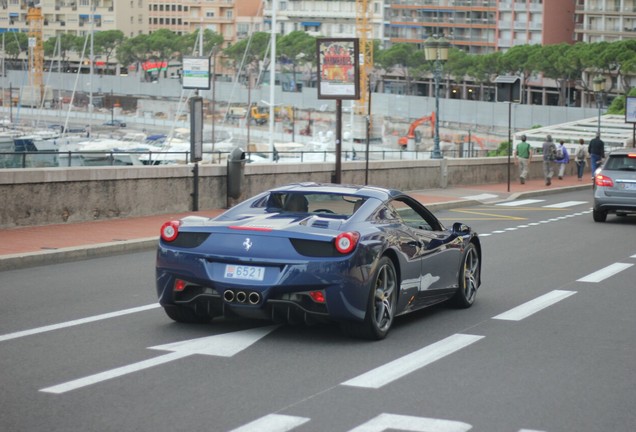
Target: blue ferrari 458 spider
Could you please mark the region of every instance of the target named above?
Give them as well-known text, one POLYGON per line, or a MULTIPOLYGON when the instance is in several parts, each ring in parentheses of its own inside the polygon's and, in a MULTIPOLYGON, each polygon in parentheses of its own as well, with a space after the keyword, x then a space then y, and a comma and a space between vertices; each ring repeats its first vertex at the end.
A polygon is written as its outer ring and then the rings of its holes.
POLYGON ((413 198, 399 191, 375 187, 332 184, 298 183, 269 190, 243 202, 214 218, 191 216, 162 225, 156 261, 156 286, 160 303, 169 317, 178 322, 195 323, 207 322, 218 316, 260 318, 281 322, 338 322, 348 335, 380 340, 386 336, 397 316, 448 300, 463 309, 472 305, 481 282, 482 249, 478 236, 467 225, 457 222, 449 230, 426 208, 413 198))

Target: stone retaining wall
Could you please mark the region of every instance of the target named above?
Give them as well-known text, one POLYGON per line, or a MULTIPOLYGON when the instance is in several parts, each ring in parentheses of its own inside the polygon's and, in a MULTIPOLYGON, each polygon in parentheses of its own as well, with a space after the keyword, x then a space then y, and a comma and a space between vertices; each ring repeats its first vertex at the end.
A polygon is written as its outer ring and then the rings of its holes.
MULTIPOLYGON (((92 167, 13 169, 0 169, 0 228, 41 225, 102 219, 186 212, 193 209, 193 166, 145 166, 141 167, 92 167)), ((507 157, 459 159, 383 161, 369 161, 368 184, 409 191, 463 185, 506 182, 508 170, 507 157)), ((245 164, 240 198, 235 200, 227 198, 227 165, 200 165, 198 209, 227 208, 241 200, 273 187, 293 182, 332 182, 336 171, 333 163, 272 164, 245 164)), ((365 184, 366 161, 342 162, 342 183, 365 184)), ((542 178, 540 158, 531 164, 530 178, 542 178)), ((516 166, 511 166, 511 180, 516 182, 516 166)), ((568 175, 574 175, 574 163, 568 165, 568 175)))

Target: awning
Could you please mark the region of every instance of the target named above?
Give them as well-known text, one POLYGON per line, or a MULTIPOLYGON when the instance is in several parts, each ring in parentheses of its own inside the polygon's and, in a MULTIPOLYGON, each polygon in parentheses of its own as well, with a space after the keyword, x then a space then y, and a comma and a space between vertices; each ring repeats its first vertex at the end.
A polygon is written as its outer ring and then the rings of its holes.
POLYGON ((9 14, 10 17, 18 17, 19 15, 19 13, 11 12, 9 14))
POLYGON ((495 83, 509 84, 513 84, 520 79, 518 76, 497 76, 495 80, 495 83))
POLYGON ((301 22, 301 25, 305 27, 317 27, 321 25, 321 22, 305 21, 306 22, 301 22))
POLYGON ((80 14, 79 17, 84 19, 88 19, 89 17, 89 15, 87 14, 80 14))

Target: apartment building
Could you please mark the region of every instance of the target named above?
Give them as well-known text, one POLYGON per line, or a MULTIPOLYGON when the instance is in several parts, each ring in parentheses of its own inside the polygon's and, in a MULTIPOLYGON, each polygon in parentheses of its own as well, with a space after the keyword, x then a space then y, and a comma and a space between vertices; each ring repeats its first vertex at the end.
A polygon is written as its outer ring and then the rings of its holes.
POLYGON ((453 45, 470 53, 478 54, 507 49, 515 45, 530 44, 546 44, 566 42, 573 42, 575 0, 398 0, 387 7, 385 28, 386 40, 389 44, 403 42, 414 43, 420 45, 431 35, 443 35, 450 40, 453 45))
POLYGON ((227 43, 233 42, 253 31, 259 31, 262 21, 261 11, 262 7, 262 0, 148 0, 149 6, 148 16, 149 20, 149 31, 152 32, 159 29, 169 29, 178 34, 192 33, 201 28, 208 29, 222 35, 227 43))
POLYGON ((576 7, 576 18, 575 37, 577 41, 588 42, 612 41, 636 38, 636 0, 577 0, 576 7))
MULTIPOLYGON (((294 31, 305 31, 312 36, 329 37, 357 37, 358 33, 356 25, 356 19, 357 9, 362 0, 342 0, 338 1, 320 0, 278 0, 276 14, 276 33, 284 35, 294 31)), ((385 1, 367 0, 367 15, 368 25, 372 34, 367 36, 373 39, 384 40, 384 15, 385 1)), ((270 31, 272 24, 272 1, 266 1, 263 15, 265 31, 270 31)))
POLYGON ((27 19, 29 4, 39 4, 43 20, 42 33, 42 39, 46 40, 64 33, 69 33, 79 36, 87 35, 92 31, 120 29, 128 38, 148 32, 148 19, 147 0, 41 0, 37 1, 15 0, 1 0, 0 21, 0 33, 9 32, 28 32, 29 26, 27 19))

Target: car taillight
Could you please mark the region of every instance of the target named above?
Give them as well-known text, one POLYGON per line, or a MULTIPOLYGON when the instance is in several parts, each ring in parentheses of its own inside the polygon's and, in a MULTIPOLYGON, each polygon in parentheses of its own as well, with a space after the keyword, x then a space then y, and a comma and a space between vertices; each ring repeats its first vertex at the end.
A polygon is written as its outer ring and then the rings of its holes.
POLYGON ((356 232, 345 232, 339 234, 335 239, 335 244, 336 250, 342 254, 346 254, 352 251, 356 246, 360 235, 356 232))
POLYGON ((324 291, 320 290, 321 291, 313 291, 309 292, 309 296, 311 297, 314 302, 319 303, 323 303, 323 305, 326 301, 324 291))
POLYGON ((178 237, 179 227, 181 223, 180 221, 169 221, 164 223, 160 231, 162 239, 167 242, 172 242, 178 237))
POLYGON ((183 291, 185 288, 187 284, 186 281, 180 279, 176 279, 174 285, 174 291, 179 292, 183 291))
POLYGON ((597 174, 595 177, 595 182, 596 186, 607 187, 613 187, 614 185, 613 181, 611 178, 601 174, 597 174))

